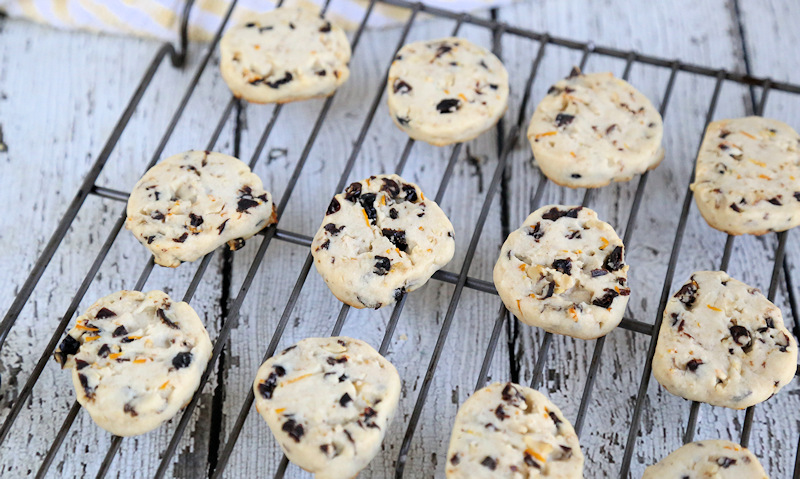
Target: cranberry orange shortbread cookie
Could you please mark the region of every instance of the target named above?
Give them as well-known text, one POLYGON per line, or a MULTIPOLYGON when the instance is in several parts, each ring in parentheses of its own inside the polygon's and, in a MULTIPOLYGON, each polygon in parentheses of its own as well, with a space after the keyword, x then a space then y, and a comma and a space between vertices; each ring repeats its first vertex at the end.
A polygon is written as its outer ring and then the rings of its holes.
POLYGON ((227 155, 205 151, 189 151, 168 158, 151 168, 134 187, 128 202, 126 228, 132 231, 138 240, 152 252, 156 263, 163 266, 176 267, 182 262, 193 262, 227 242, 233 250, 243 247, 245 240, 276 221, 275 210, 270 193, 264 190, 260 179, 242 161, 227 155))
POLYGON ((701 271, 693 274, 690 278, 667 303, 653 361, 653 373, 658 382, 673 394, 692 400, 737 409, 743 409, 766 400, 793 379, 797 365, 797 342, 784 325, 780 310, 757 290, 720 271, 701 271))
POLYGON ((717 121, 709 124, 697 158, 695 180, 692 186, 696 203, 702 215, 711 227, 732 235, 747 234, 761 235, 773 231, 784 231, 800 224, 800 135, 784 122, 755 116, 743 118, 717 121))
POLYGON ((674 451, 658 463, 647 468, 641 479, 683 479, 687 478, 732 479, 769 479, 756 457, 748 449, 727 440, 704 440, 687 444, 674 451))
POLYGON ((248 22, 233 27, 227 31, 220 41, 220 68, 222 76, 235 96, 257 103, 283 103, 330 95, 349 78, 348 62, 351 56, 351 48, 344 31, 323 17, 307 9, 291 7, 281 7, 253 17, 248 22))
POLYGON ((583 339, 592 339, 605 335, 620 323, 628 301, 630 290, 626 285, 628 266, 624 261, 624 245, 610 225, 598 219, 595 212, 585 207, 547 205, 533 212, 519 229, 510 234, 503 245, 493 273, 494 283, 506 307, 523 322, 556 333, 583 339))
POLYGON ((584 460, 576 434, 572 426, 554 404, 538 391, 512 383, 495 383, 475 392, 458 410, 447 455, 446 474, 447 479, 486 478, 543 478, 582 479, 584 460))
POLYGON ((171 418, 190 401, 199 384, 201 376, 211 356, 212 346, 205 328, 194 310, 186 302, 174 302, 163 292, 120 291, 100 299, 76 320, 76 325, 67 335, 55 352, 54 357, 65 369, 70 367, 78 401, 100 427, 118 436, 130 436, 146 433, 171 418))
POLYGON ((390 68, 387 85, 388 106, 395 124, 412 138, 441 146, 473 139, 496 124, 506 110, 509 92, 507 71, 499 59, 489 51, 462 38, 450 37, 436 40, 415 42, 401 47, 390 68))
POLYGON ((400 379, 395 367, 370 346, 362 341, 346 337, 307 338, 267 360, 260 368, 254 383, 255 407, 266 421, 282 449, 290 460, 307 471, 314 473, 317 479, 352 479, 372 460, 379 450, 389 424, 397 408, 401 385, 400 379))
POLYGON ((663 126, 661 117, 648 98, 624 80, 616 78, 610 73, 581 74, 576 68, 569 76, 552 86, 533 114, 527 133, 537 165, 548 178, 559 185, 575 188, 592 188, 604 186, 612 182, 629 181, 633 176, 657 167, 665 153, 661 146, 663 126))
POLYGON ((426 199, 417 185, 407 182, 398 175, 378 175, 349 185, 344 193, 338 194, 332 199, 320 228, 313 239, 312 252, 317 270, 335 296, 343 302, 357 308, 378 308, 392 304, 406 291, 412 291, 424 285, 433 274, 452 259, 455 247, 452 224, 438 205, 431 199, 426 199))

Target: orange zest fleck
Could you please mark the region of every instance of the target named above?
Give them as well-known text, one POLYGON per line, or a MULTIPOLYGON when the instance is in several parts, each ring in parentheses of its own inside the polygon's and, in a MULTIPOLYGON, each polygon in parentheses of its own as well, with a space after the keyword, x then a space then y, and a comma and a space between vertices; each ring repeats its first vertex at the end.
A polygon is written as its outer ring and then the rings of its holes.
POLYGON ((98 328, 90 327, 82 324, 78 324, 77 323, 76 328, 80 330, 91 331, 99 331, 99 329, 98 328))
POLYGON ((159 388, 161 390, 165 389, 168 385, 169 384, 169 380, 168 380, 162 384, 159 388))
POLYGON ((710 305, 707 305, 708 308, 714 311, 722 311, 722 309, 715 307, 709 304, 710 305))
POLYGON ((386 197, 384 194, 381 198, 381 203, 384 207, 386 204, 386 197))
POLYGON ((550 132, 540 133, 535 135, 534 138, 537 139, 544 137, 556 135, 558 133, 555 131, 548 131, 550 132))
POLYGON ((576 158, 576 153, 575 155, 574 151, 570 151, 570 155, 574 158, 576 158))
POLYGON ((137 364, 141 364, 147 362, 147 359, 145 358, 138 358, 132 361, 132 362, 137 364))
POLYGON ((537 459, 542 462, 546 462, 546 458, 541 455, 535 451, 534 451, 530 449, 526 449, 525 452, 531 456, 535 457, 537 459))
POLYGON ((765 167, 767 166, 765 162, 760 161, 752 159, 747 159, 751 162, 761 167, 765 167))
POLYGON ((598 248, 601 250, 602 250, 608 246, 609 245, 609 241, 604 237, 602 237, 600 238, 603 243, 603 245, 598 248))
POLYGON ((424 229, 421 225, 419 228, 420 231, 424 231, 424 229))
POLYGON ((520 300, 518 299, 516 300, 517 306, 519 311, 521 312, 520 300))
POLYGON ((311 373, 307 373, 309 374, 302 375, 296 378, 287 381, 283 384, 289 384, 302 380, 311 376, 313 375, 311 373))
POLYGON ((142 338, 142 336, 128 336, 128 339, 133 340, 137 340, 142 338))
POLYGON ((279 414, 285 411, 287 409, 285 408, 279 408, 274 411, 276 412, 274 413, 279 414))
POLYGON ((757 138, 750 134, 744 131, 741 131, 740 133, 751 139, 756 140, 757 138))
POLYGON ((423 202, 425 200, 424 195, 420 190, 419 194, 420 192, 420 197, 423 202))
POLYGON ((464 94, 463 93, 459 93, 458 95, 464 102, 468 102, 468 100, 464 94))
POLYGON ((99 334, 98 336, 90 336, 84 337, 84 341, 86 342, 90 342, 96 340, 100 338, 99 334))
POLYGON ((363 210, 362 208, 362 212, 365 219, 366 224, 369 229, 370 225, 370 224, 368 216, 366 210, 363 210))
POLYGON ((521 263, 523 264, 520 264, 518 268, 522 271, 526 271, 525 270, 527 266, 525 263, 521 263))
POLYGON ((771 177, 768 176, 764 174, 759 174, 759 178, 765 179, 767 180, 771 180, 771 177))
POLYGON ((568 310, 572 317, 575 322, 578 322, 578 318, 579 319, 576 311, 574 307, 570 307, 569 310, 568 310))
POLYGON ((124 353, 120 352, 117 352, 119 353, 115 353, 109 354, 108 358, 112 360, 116 359, 122 355, 124 353))

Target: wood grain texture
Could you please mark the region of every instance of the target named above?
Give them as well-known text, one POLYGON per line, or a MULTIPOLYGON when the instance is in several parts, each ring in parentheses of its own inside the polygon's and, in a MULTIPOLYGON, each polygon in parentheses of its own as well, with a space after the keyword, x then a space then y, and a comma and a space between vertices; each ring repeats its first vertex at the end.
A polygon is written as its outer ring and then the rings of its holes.
MULTIPOLYGON (((11 207, 0 218, 1 270, 0 311, 5 312, 116 121, 158 45, 150 41, 54 31, 16 21, 0 20, 0 124, 8 151, 0 153, 1 196, 11 207)), ((541 32, 721 68, 797 82, 786 54, 797 49, 800 6, 778 0, 648 2, 646 6, 634 0, 612 2, 528 0, 498 10, 499 19, 541 32)), ((680 73, 665 114, 665 161, 650 176, 627 254, 633 292, 627 316, 654 322, 674 235, 714 83, 713 79, 680 73)), ((361 129, 401 29, 366 31, 352 59, 352 77, 336 96, 282 217, 281 228, 313 236, 361 129)), ((124 204, 90 197, 0 353, 0 417, 2 421, 124 204)), ((496 296, 464 290, 409 453, 406 478, 442 477, 450 429, 458 407, 472 392, 500 302, 496 296)), ((227 438, 308 253, 306 248, 273 240, 256 275, 226 347, 218 399, 222 445, 227 438)), ((649 338, 619 329, 608 335, 582 438, 589 477, 617 477, 649 338)), ((401 405, 381 452, 360 478, 389 478, 454 289, 453 285, 435 281, 410 295, 387 354, 403 378, 401 405)), ((129 191, 153 153, 204 48, 196 46, 184 71, 163 64, 99 180, 98 184, 129 191)), ((36 470, 74 398, 69 376, 50 364, 0 452, 0 475, 23 478, 36 470)), ((493 131, 464 146, 441 205, 455 226, 458 251, 446 270, 459 272, 498 158, 498 136, 493 131)), ((492 204, 469 274, 488 281, 507 228, 515 229, 528 214, 539 177, 524 137, 510 151, 506 178, 492 204)), ((800 417, 800 390, 796 382, 757 409, 751 445, 772 478, 791 476, 800 417)), ((285 105, 255 169, 276 199, 287 193, 286 184, 308 140, 323 100, 285 105)), ((640 477, 643 468, 680 446, 690 404, 666 392, 651 379, 630 477, 640 477)), ((543 388, 571 421, 575 419, 595 342, 556 337, 550 347, 543 388)), ((204 146, 230 96, 216 69, 216 57, 202 78, 165 149, 164 155, 204 146)), ((255 238, 233 256, 229 282, 224 280, 221 253, 214 259, 192 303, 215 338, 221 324, 224 298, 235 298, 262 238, 255 238)), ((306 337, 329 335, 341 307, 312 267, 278 349, 306 337)), ((182 478, 204 477, 217 441, 211 419, 217 373, 213 375, 168 474, 182 478)), ((226 478, 269 477, 277 467, 281 451, 254 409, 248 417, 226 471, 226 478)), ((393 171, 407 138, 391 123, 383 97, 347 181, 393 171)), ((109 442, 109 436, 82 413, 49 472, 52 477, 95 475, 109 442)), ((533 328, 517 325, 502 333, 489 378, 529 383, 542 335, 533 328)), ((98 297, 132 285, 147 260, 146 251, 124 230, 78 310, 83 310, 98 297)), ((692 204, 671 290, 694 270, 717 268, 726 236, 709 228, 692 204)), ((169 424, 150 434, 124 441, 109 477, 150 477, 175 427, 169 424)), ((775 237, 737 237, 729 272, 749 284, 768 289, 775 237)), ((502 57, 511 75, 512 95, 504 123, 506 132, 518 116, 524 83, 539 44, 507 35, 501 42, 502 57)), ((415 144, 403 175, 434 197, 452 149, 415 144)), ((580 52, 548 45, 524 115, 525 127, 538 99, 580 59, 580 52)), ((639 178, 598 190, 591 206, 622 235, 639 178)), ((745 413, 702 406, 697 438, 738 438, 745 413)), ((380 345, 391 310, 351 310, 342 333, 380 345)), ((240 157, 248 161, 275 107, 245 104, 240 119, 240 157)), ((670 71, 636 64, 629 80, 659 106, 670 71)), ((156 269, 146 285, 181 297, 197 266, 184 265, 175 270, 156 269)), ((714 118, 745 115, 750 107, 750 89, 725 83, 714 118)), ((765 113, 800 128, 800 97, 772 93, 765 113)), ((419 19, 407 41, 448 36, 455 22, 438 19, 419 19)), ((542 203, 579 204, 584 193, 546 184, 542 203)), ((622 73, 625 62, 592 55, 585 70, 622 73)), ((464 24, 459 34, 485 46, 492 46, 490 32, 464 24)), ((793 231, 786 252, 795 278, 800 274, 800 246, 793 231)), ((230 119, 215 149, 235 152, 234 118, 230 119)), ((776 300, 791 323, 783 286, 776 300)), ((286 478, 311 477, 295 466, 289 466, 286 478)))

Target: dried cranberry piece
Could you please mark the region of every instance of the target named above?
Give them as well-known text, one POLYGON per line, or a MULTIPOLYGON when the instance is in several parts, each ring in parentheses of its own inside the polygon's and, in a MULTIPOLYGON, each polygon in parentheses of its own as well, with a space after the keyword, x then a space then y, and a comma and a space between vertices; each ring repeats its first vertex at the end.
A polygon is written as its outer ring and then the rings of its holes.
POLYGON ((619 294, 614 290, 608 288, 604 288, 605 294, 598 298, 593 299, 592 304, 604 308, 608 308, 612 305, 613 301, 619 294))
POLYGON ((342 231, 345 227, 343 224, 342 226, 337 228, 335 224, 331 223, 328 223, 323 227, 325 231, 329 233, 330 235, 335 236, 342 231))
POLYGON ((275 388, 277 387, 278 380, 276 372, 271 372, 268 376, 265 382, 258 384, 259 393, 266 399, 271 399, 275 388))
POLYGON ((583 208, 579 206, 579 207, 574 208, 564 211, 554 207, 549 210, 542 215, 542 218, 546 220, 556 221, 562 217, 577 218, 579 211, 583 208))
POLYGON ((540 242, 539 241, 544 234, 544 231, 541 230, 541 226, 540 222, 537 222, 528 232, 527 234, 533 237, 536 242, 540 242))
POLYGON ((293 78, 293 76, 290 72, 286 72, 283 78, 276 80, 272 82, 266 82, 266 84, 270 87, 274 89, 278 89, 281 85, 291 82, 293 78))
POLYGON ((413 89, 408 83, 398 78, 393 84, 393 92, 397 94, 397 93, 402 94, 406 94, 413 89))
POLYGON ((66 362, 69 356, 73 355, 77 353, 81 345, 81 343, 71 336, 67 335, 64 339, 56 352, 55 352, 54 356, 57 362, 63 366, 66 362))
POLYGON ((603 264, 604 269, 612 272, 620 270, 624 266, 623 257, 623 250, 622 246, 616 246, 612 251, 606 258, 603 264))
POLYGON ((562 113, 558 113, 560 114, 557 114, 555 119, 557 128, 558 127, 560 127, 568 125, 574 120, 575 116, 573 115, 562 113))
POLYGON ((388 193, 392 199, 396 198, 400 191, 400 188, 396 181, 388 178, 382 178, 383 184, 380 191, 384 191, 388 193))
POLYGON ((103 319, 116 316, 116 313, 109 309, 104 307, 97 312, 95 316, 96 319, 103 319))
POLYGON ((698 359, 693 359, 686 363, 686 369, 692 372, 694 372, 698 369, 699 365, 703 364, 703 361, 698 359))
POLYGON ((301 437, 304 435, 304 428, 302 424, 298 424, 295 420, 290 419, 285 423, 283 424, 282 429, 285 432, 296 442, 300 442, 301 437))
POLYGON ((402 190, 406 193, 405 200, 407 201, 414 202, 414 203, 418 201, 418 197, 417 192, 415 187, 411 185, 406 184, 402 186, 402 190))
POLYGON ((388 238, 391 243, 401 251, 404 252, 408 252, 408 245, 406 239, 405 231, 386 228, 382 228, 382 235, 387 238, 388 238))
POLYGON ((698 290, 698 285, 692 278, 689 283, 684 284, 679 291, 675 293, 674 297, 679 299, 686 309, 691 309, 696 301, 696 294, 698 290))
POLYGON ((388 274, 388 273, 391 268, 391 263, 388 257, 381 256, 375 256, 376 261, 373 273, 379 275, 384 275, 388 274))
POLYGON ((368 193, 363 195, 359 198, 359 202, 364 209, 369 220, 372 225, 376 224, 377 218, 377 212, 374 206, 374 204, 376 197, 375 193, 368 193))
POLYGON ((497 466, 497 461, 491 457, 487 456, 481 461, 481 465, 490 469, 491 470, 495 470, 497 466))
POLYGON ((164 311, 164 310, 159 308, 157 311, 157 315, 161 320, 165 324, 172 329, 180 329, 178 325, 169 319, 167 317, 164 311))
POLYGON ((334 197, 331 201, 326 211, 326 215, 330 215, 335 213, 339 211, 341 207, 341 206, 338 200, 334 197))
POLYGON ((460 109, 461 105, 461 100, 453 98, 446 98, 438 103, 436 107, 437 111, 441 114, 448 114, 453 113, 460 109))
POLYGON ((557 259, 553 261, 552 267, 558 271, 564 274, 569 275, 571 274, 571 260, 567 258, 568 259, 557 259))
POLYGON ((187 367, 191 364, 193 356, 191 352, 180 352, 173 358, 172 362, 173 366, 177 369, 181 369, 187 367))
POLYGON ((752 348, 752 341, 751 334, 747 328, 737 325, 733 325, 730 329, 731 336, 734 342, 741 347, 745 352, 749 352, 752 348))

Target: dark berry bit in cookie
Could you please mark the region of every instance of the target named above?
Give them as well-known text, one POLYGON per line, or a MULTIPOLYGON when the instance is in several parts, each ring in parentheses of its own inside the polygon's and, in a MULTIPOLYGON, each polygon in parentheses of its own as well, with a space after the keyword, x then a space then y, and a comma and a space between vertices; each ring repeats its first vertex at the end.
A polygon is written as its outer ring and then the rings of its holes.
POLYGON ((160 319, 164 323, 169 327, 173 329, 180 329, 178 325, 170 320, 171 319, 168 319, 163 309, 157 309, 157 314, 160 319))
POLYGON ((112 336, 113 337, 118 337, 127 335, 128 333, 127 329, 123 325, 119 326, 113 331, 112 336))
POLYGON ((571 274, 571 260, 567 258, 568 259, 557 259, 553 261, 552 267, 558 271, 564 274, 569 275, 571 274))
POLYGON ((446 114, 453 113, 460 109, 461 105, 461 100, 452 98, 448 98, 439 102, 436 107, 437 111, 441 114, 446 114))
POLYGON ((180 352, 173 358, 172 362, 173 366, 177 369, 181 369, 187 367, 191 364, 193 356, 191 352, 180 352))
POLYGON ((379 191, 385 191, 392 199, 396 198, 400 191, 400 188, 396 181, 388 178, 382 178, 383 184, 379 191))
POLYGON ((699 366, 703 364, 703 361, 698 359, 693 359, 686 363, 686 369, 692 372, 695 372, 698 368, 699 366))
POLYGON ((450 458, 450 463, 455 466, 456 464, 457 466, 460 462, 460 458, 457 452, 450 458))
POLYGON ((116 313, 109 309, 104 307, 105 308, 100 309, 95 316, 98 319, 103 319, 116 316, 116 313))
POLYGON ((99 357, 104 358, 108 357, 110 353, 110 348, 108 344, 103 344, 99 349, 97 353, 99 357))
POLYGON ((577 218, 578 213, 583 207, 578 207, 574 208, 564 211, 554 207, 542 215, 542 218, 547 220, 556 221, 562 217, 577 218))
POLYGON ((347 187, 345 191, 345 199, 351 202, 355 203, 358 198, 360 197, 362 189, 362 184, 359 182, 354 182, 347 187))
POLYGON ((341 206, 337 199, 333 198, 330 203, 327 209, 326 214, 326 215, 330 215, 335 213, 339 211, 341 207, 341 206))
POLYGON ((165 216, 160 211, 156 210, 151 213, 151 218, 155 220, 162 220, 162 222, 165 218, 165 216))
POLYGON ((696 301, 696 294, 698 290, 698 285, 693 279, 688 283, 684 284, 678 292, 674 296, 683 304, 686 309, 691 309, 696 301))
POLYGON ((593 269, 591 272, 591 276, 594 277, 602 276, 608 274, 608 271, 601 269, 593 269))
POLYGON ((541 230, 541 225, 538 221, 535 226, 528 231, 528 235, 533 236, 534 240, 538 242, 544 234, 544 231, 541 230))
POLYGON ((285 423, 283 424, 282 429, 285 432, 296 442, 300 442, 301 437, 304 435, 304 428, 302 424, 298 424, 295 420, 290 419, 285 423))
POLYGON ((405 184, 407 185, 402 185, 402 190, 406 193, 405 200, 408 201, 412 202, 416 202, 418 201, 418 197, 416 189, 414 186, 405 184))
POLYGON ((376 224, 377 218, 377 212, 374 206, 374 203, 376 198, 376 194, 368 193, 363 195, 358 199, 362 207, 365 211, 368 219, 369 219, 371 224, 376 224))
POLYGON ((339 403, 342 407, 346 407, 352 400, 352 399, 348 393, 344 393, 344 395, 340 398, 339 403))
POLYGON ((186 232, 184 232, 181 236, 177 238, 173 238, 173 241, 179 243, 183 243, 188 237, 188 233, 186 232))
POLYGON ((266 84, 270 87, 274 89, 278 89, 281 85, 291 82, 293 78, 293 76, 290 72, 286 72, 283 78, 281 78, 272 82, 266 82, 266 84))
POLYGON ((733 465, 737 462, 736 459, 731 458, 727 457, 719 457, 716 462, 719 466, 723 468, 727 468, 733 465))
POLYGON ((394 81, 393 87, 393 92, 395 93, 406 94, 413 89, 409 84, 399 78, 394 81))
POLYGON ((406 117, 395 116, 400 125, 405 126, 407 126, 410 122, 410 118, 406 117))
POLYGON ((574 120, 575 116, 573 115, 562 113, 558 113, 555 118, 556 126, 560 127, 568 125, 574 120))
POLYGON ((558 430, 559 426, 564 422, 558 416, 557 414, 551 411, 548 414, 551 419, 558 430))
POLYGON ((738 325, 733 325, 730 329, 731 336, 734 342, 741 347, 747 353, 752 347, 752 340, 751 335, 748 329, 742 326, 738 325))
MULTIPOLYGON (((249 195, 245 195, 238 200, 237 208, 237 212, 246 212, 248 209, 259 206, 259 202, 255 200, 249 195)), ((202 223, 202 218, 200 222, 202 223)))
POLYGON ((331 30, 331 23, 328 21, 324 22, 326 23, 318 30, 322 33, 329 33, 331 30))
POLYGON ((612 251, 606 258, 603 264, 604 269, 611 271, 617 271, 623 267, 624 265, 622 257, 623 255, 623 250, 622 246, 616 246, 612 251))
POLYGON ((71 356, 77 353, 81 345, 81 343, 71 336, 67 334, 55 354, 55 358, 57 362, 63 366, 66 362, 69 356, 71 356))
POLYGON ((406 240, 405 231, 383 228, 382 231, 383 236, 390 240, 390 242, 402 252, 408 252, 408 245, 406 240))
POLYGON ((271 399, 273 394, 274 390, 277 386, 278 381, 276 372, 272 372, 267 378, 265 382, 258 384, 259 393, 266 399, 271 399))
POLYGON ((592 304, 604 308, 610 308, 614 299, 620 294, 615 291, 608 288, 604 288, 605 294, 598 298, 593 298, 592 304))
POLYGON ((443 55, 451 51, 452 47, 446 44, 441 44, 437 49, 434 59, 438 59, 439 58, 443 55))
POLYGON ((329 223, 324 226, 325 231, 329 233, 330 235, 335 236, 339 234, 345 227, 343 224, 342 226, 337 228, 336 224, 330 223, 329 223))
POLYGON ((481 465, 490 469, 491 470, 495 470, 497 466, 497 464, 496 460, 491 457, 487 456, 481 461, 481 465))
POLYGON ((373 269, 374 274, 380 275, 384 275, 388 274, 388 273, 391 268, 391 263, 389 258, 382 256, 375 256, 376 261, 374 271, 373 269))
POLYGON ((79 374, 79 380, 81 384, 88 399, 92 400, 94 398, 94 394, 95 388, 89 386, 88 382, 88 378, 83 374, 79 374))

